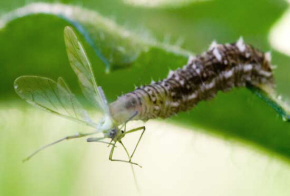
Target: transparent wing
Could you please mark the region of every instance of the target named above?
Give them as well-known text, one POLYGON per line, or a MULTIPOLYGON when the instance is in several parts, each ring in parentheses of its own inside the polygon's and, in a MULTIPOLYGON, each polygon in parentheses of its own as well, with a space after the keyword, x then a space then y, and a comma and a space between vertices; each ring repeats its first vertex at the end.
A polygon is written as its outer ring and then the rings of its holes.
POLYGON ((75 33, 71 27, 65 27, 64 34, 67 51, 69 60, 72 68, 76 74, 78 78, 82 91, 86 98, 92 102, 95 106, 100 107, 105 114, 109 115, 109 107, 104 93, 103 92, 101 87, 97 85, 92 69, 91 64, 82 45, 78 39, 75 33))
POLYGON ((63 79, 59 78, 56 82, 48 78, 36 76, 21 76, 15 80, 14 85, 15 90, 19 96, 31 104, 58 115, 74 120, 81 122, 94 127, 98 125, 94 123, 89 116, 86 110, 83 109, 83 108, 76 98, 71 92, 69 88, 63 79))

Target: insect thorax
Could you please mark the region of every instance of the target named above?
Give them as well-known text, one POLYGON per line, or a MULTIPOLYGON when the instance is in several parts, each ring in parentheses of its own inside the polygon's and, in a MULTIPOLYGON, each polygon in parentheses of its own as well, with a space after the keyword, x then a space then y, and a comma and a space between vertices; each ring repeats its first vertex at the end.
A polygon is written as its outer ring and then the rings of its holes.
POLYGON ((181 111, 189 110, 201 101, 210 99, 216 96, 218 91, 228 91, 235 87, 241 87, 249 83, 256 86, 266 85, 274 88, 274 81, 271 66, 271 58, 269 53, 264 53, 254 48, 250 45, 245 44, 241 39, 237 43, 220 45, 214 43, 207 52, 190 59, 187 65, 180 69, 170 72, 168 78, 152 84, 141 87, 130 93, 124 95, 111 104, 113 118, 122 121, 126 120, 137 111, 138 113, 134 119, 146 120, 159 117, 164 118, 168 117, 181 111))

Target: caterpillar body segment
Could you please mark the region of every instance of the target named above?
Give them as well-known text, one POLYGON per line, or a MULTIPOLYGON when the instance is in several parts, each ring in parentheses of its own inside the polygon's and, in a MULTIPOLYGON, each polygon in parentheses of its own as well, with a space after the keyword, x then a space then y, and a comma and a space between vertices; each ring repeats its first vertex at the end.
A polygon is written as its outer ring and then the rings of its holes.
POLYGON ((122 122, 135 111, 139 113, 133 118, 136 120, 146 120, 156 118, 167 118, 179 112, 189 110, 196 106, 200 101, 207 100, 214 98, 218 91, 228 91, 236 87, 246 86, 248 84, 261 88, 266 86, 272 89, 275 85, 273 76, 270 53, 264 53, 245 43, 241 38, 238 42, 231 44, 219 44, 213 43, 208 51, 191 59, 186 66, 175 71, 170 72, 167 79, 148 85, 139 88, 134 91, 124 95, 110 105, 110 109, 114 120, 118 122, 122 122))

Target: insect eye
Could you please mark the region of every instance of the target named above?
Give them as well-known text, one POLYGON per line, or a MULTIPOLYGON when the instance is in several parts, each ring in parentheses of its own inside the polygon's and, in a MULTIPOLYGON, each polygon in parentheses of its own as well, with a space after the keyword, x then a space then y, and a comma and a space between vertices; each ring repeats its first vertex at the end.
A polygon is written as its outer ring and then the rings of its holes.
POLYGON ((115 137, 117 132, 116 129, 114 129, 110 131, 110 138, 114 138, 115 137))

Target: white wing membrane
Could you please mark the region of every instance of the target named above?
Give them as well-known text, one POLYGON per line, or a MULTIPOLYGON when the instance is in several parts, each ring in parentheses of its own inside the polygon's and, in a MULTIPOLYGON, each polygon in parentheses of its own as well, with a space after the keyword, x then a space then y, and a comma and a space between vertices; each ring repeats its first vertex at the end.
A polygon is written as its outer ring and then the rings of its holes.
POLYGON ((65 81, 61 78, 56 82, 48 78, 36 76, 21 76, 15 80, 14 87, 18 95, 29 103, 45 110, 64 117, 84 123, 93 127, 97 127, 97 124, 93 123, 86 110, 83 109, 83 108, 76 98, 71 92, 65 81))
POLYGON ((64 34, 67 51, 69 60, 72 68, 76 74, 78 78, 82 91, 86 98, 92 102, 95 106, 100 107, 104 113, 110 116, 110 114, 108 104, 103 92, 102 93, 101 87, 98 87, 96 82, 94 76, 90 62, 82 45, 71 27, 66 27, 64 31, 64 34))

